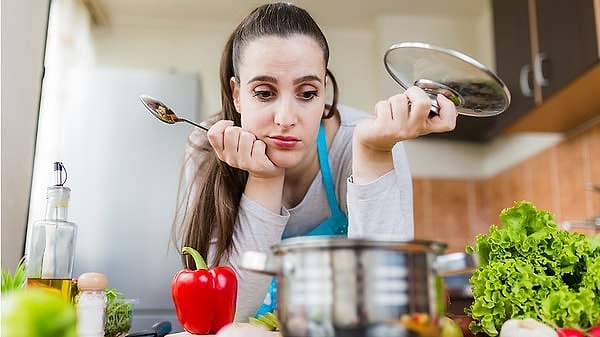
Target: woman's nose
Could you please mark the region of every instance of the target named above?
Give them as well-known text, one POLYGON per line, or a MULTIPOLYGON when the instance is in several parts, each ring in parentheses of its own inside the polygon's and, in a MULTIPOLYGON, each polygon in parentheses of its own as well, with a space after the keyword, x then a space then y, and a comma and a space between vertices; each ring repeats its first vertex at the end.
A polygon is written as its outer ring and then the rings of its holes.
POLYGON ((289 128, 297 123, 297 112, 296 114, 294 103, 292 99, 288 99, 282 98, 276 108, 274 118, 274 122, 278 125, 283 128, 289 128))

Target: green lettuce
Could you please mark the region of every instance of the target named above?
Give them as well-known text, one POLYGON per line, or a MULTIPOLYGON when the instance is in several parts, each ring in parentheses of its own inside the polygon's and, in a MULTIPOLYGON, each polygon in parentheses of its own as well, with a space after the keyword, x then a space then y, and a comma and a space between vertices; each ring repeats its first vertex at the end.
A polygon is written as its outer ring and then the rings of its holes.
POLYGON ((490 336, 497 336, 503 323, 510 318, 533 318, 562 327, 585 329, 597 324, 600 317, 600 235, 591 238, 581 234, 558 229, 552 214, 543 210, 537 210, 530 201, 518 201, 514 207, 505 209, 500 213, 501 227, 491 224, 488 234, 477 235, 475 245, 466 247, 467 253, 477 253, 480 258, 480 265, 470 278, 474 300, 471 306, 465 309, 466 314, 472 318, 469 328, 474 334, 482 332, 490 336))

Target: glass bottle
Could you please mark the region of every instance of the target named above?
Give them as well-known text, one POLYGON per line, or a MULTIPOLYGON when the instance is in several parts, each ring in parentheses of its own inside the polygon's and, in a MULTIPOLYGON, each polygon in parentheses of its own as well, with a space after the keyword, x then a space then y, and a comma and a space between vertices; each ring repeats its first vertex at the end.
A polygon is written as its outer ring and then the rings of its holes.
POLYGON ((77 337, 104 337, 105 318, 107 305, 107 298, 105 292, 107 285, 107 279, 105 275, 100 273, 84 273, 78 279, 77 283, 79 291, 75 299, 77 314, 77 337))
POLYGON ((72 301, 71 290, 72 275, 75 256, 77 229, 76 223, 67 221, 68 207, 71 189, 63 185, 66 180, 66 171, 62 163, 54 162, 54 170, 56 177, 56 185, 47 188, 47 203, 45 219, 34 222, 28 242, 28 251, 26 259, 27 277, 27 285, 54 288, 68 301, 72 301))

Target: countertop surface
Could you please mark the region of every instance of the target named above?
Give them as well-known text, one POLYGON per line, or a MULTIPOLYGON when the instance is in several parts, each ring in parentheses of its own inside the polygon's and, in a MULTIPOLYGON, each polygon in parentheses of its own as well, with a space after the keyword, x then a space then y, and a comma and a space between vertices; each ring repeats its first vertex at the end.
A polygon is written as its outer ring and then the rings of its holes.
MULTIPOLYGON (((247 323, 235 323, 220 330, 218 336, 231 337, 281 337, 280 331, 268 331, 264 329, 251 325, 247 323)), ((192 334, 188 332, 180 332, 166 335, 166 337, 183 337, 202 336, 204 337, 217 336, 213 334, 209 335, 200 335, 192 334)))
MULTIPOLYGON (((178 332, 180 333, 169 334, 165 336, 168 337, 184 337, 201 336, 206 337, 215 336, 217 335, 197 335, 191 334, 187 332, 178 332)), ((270 334, 274 337, 281 337, 281 335, 279 332, 275 331, 273 332, 268 332, 268 334, 270 334)), ((252 336, 245 334, 244 335, 240 334, 240 337, 252 337, 252 336)))

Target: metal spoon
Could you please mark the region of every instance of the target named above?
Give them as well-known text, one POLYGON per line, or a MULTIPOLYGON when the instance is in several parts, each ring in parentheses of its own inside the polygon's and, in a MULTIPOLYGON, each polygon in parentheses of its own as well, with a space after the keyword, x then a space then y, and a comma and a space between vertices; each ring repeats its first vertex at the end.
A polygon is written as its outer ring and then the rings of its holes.
POLYGON ((172 110, 159 100, 147 95, 140 95, 140 99, 142 103, 150 113, 160 120, 168 124, 174 124, 178 122, 185 122, 197 127, 203 130, 208 131, 207 127, 193 122, 186 119, 178 117, 172 110))

